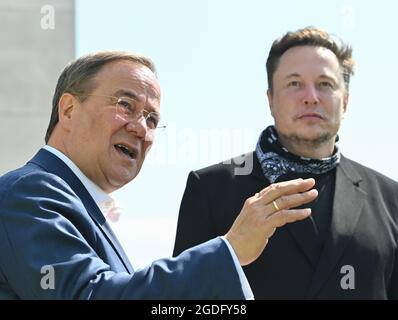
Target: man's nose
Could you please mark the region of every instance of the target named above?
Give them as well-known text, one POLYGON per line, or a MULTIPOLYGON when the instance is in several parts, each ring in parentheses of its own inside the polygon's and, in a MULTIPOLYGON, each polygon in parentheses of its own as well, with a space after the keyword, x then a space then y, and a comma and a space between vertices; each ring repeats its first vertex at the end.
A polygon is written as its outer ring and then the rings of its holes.
POLYGON ((315 86, 313 85, 308 85, 305 89, 305 91, 303 101, 304 105, 318 105, 319 103, 319 98, 317 90, 315 86))
POLYGON ((147 125, 146 120, 144 116, 141 116, 137 119, 131 120, 127 123, 126 127, 127 131, 135 133, 136 136, 143 139, 146 138, 147 135, 149 130, 147 125))

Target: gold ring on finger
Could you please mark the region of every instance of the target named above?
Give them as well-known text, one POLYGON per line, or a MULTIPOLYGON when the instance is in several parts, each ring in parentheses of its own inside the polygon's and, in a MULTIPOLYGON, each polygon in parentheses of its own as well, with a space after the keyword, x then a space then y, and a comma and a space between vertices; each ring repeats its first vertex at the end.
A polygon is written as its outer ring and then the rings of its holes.
POLYGON ((272 203, 276 211, 280 211, 280 209, 277 204, 275 200, 272 202, 272 203))

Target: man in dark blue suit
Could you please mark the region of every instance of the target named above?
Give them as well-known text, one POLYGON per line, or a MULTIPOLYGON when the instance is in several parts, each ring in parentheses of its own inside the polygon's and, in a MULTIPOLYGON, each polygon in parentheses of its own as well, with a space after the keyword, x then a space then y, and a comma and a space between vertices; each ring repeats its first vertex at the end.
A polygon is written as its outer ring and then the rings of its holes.
POLYGON ((135 178, 153 141, 153 135, 159 123, 160 88, 156 78, 154 64, 146 57, 120 52, 102 52, 82 57, 71 63, 63 70, 55 91, 51 118, 46 137, 46 145, 23 167, 8 173, 0 178, 0 299, 250 299, 253 295, 240 265, 248 265, 259 256, 277 227, 310 216, 310 209, 290 209, 315 200, 317 190, 310 190, 315 184, 313 179, 299 179, 272 185, 249 197, 229 231, 184 252, 176 258, 155 261, 150 267, 134 271, 104 216, 110 193, 120 188, 135 178))

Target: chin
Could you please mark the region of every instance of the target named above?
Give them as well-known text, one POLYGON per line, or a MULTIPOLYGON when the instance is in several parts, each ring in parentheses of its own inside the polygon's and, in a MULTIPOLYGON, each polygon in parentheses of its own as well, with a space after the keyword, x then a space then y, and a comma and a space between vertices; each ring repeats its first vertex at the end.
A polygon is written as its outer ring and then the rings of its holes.
POLYGON ((308 139, 312 140, 313 139, 317 140, 318 138, 322 136, 328 135, 331 133, 325 128, 323 128, 317 124, 308 124, 304 126, 299 126, 294 130, 292 130, 292 134, 298 136, 308 139))
POLYGON ((126 170, 122 170, 122 172, 118 172, 114 175, 109 180, 111 184, 115 189, 116 190, 122 187, 130 182, 137 176, 139 171, 135 167, 134 169, 126 170))
POLYGON ((326 142, 330 140, 333 136, 333 134, 327 131, 319 131, 319 130, 315 132, 310 132, 303 134, 297 134, 297 140, 301 140, 303 142, 308 143, 315 146, 321 145, 326 142))
POLYGON ((279 136, 283 138, 284 140, 289 141, 294 144, 317 145, 319 145, 329 140, 333 135, 329 132, 325 130, 321 130, 318 128, 311 128, 313 129, 294 130, 287 132, 278 132, 279 136))
MULTIPOLYGON (((325 136, 325 132, 321 132, 317 131, 319 132, 313 132, 297 133, 297 135, 296 136, 300 138, 302 140, 314 141, 323 140, 325 136)), ((327 133, 326 136, 328 135, 327 133)))

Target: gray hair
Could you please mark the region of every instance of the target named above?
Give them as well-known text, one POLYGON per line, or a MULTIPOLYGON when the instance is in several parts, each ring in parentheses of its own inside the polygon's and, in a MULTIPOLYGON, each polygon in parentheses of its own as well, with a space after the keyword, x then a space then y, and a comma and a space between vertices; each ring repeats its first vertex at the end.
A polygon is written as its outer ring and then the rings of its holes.
POLYGON ((99 72, 104 65, 111 62, 119 60, 127 60, 146 66, 156 75, 156 69, 154 63, 148 58, 142 55, 119 51, 103 51, 83 56, 69 63, 63 70, 58 79, 52 102, 52 111, 49 124, 45 136, 45 142, 47 143, 55 127, 59 120, 58 115, 58 106, 61 96, 65 93, 69 93, 75 95, 83 102, 95 87, 93 79, 99 72))

